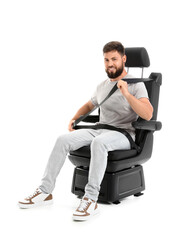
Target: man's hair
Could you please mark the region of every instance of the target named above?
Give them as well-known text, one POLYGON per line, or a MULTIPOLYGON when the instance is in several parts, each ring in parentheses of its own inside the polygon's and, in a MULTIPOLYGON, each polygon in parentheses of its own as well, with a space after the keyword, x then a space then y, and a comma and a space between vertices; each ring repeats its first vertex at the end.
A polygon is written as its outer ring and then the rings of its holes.
POLYGON ((108 42, 103 48, 103 53, 106 53, 111 51, 115 51, 119 52, 121 56, 125 55, 125 49, 124 47, 120 42, 116 41, 110 41, 112 42, 108 42))

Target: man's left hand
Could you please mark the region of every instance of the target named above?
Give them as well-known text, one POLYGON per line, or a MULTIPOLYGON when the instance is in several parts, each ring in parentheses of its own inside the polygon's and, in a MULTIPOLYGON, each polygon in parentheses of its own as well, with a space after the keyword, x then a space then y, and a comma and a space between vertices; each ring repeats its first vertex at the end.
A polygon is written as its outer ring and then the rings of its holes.
POLYGON ((125 97, 128 96, 129 92, 128 90, 128 86, 127 82, 123 81, 124 80, 119 80, 117 84, 117 86, 120 90, 121 92, 125 97))

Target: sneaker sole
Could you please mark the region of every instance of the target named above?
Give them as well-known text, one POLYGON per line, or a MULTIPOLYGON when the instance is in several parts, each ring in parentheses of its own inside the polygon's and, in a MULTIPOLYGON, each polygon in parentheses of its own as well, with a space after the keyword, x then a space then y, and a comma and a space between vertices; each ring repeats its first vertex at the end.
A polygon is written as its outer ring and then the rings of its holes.
POLYGON ((44 201, 39 203, 28 204, 18 203, 19 208, 24 209, 28 209, 38 207, 52 205, 53 204, 53 200, 46 200, 48 201, 44 201))
POLYGON ((73 215, 72 219, 75 221, 84 221, 88 220, 92 217, 99 214, 100 212, 98 208, 97 210, 96 210, 91 214, 87 216, 75 216, 73 215))

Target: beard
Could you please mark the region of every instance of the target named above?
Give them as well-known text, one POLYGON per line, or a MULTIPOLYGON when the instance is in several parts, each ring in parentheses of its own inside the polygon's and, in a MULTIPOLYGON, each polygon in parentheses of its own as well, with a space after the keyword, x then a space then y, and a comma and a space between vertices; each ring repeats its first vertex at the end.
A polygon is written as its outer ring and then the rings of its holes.
POLYGON ((109 72, 109 68, 105 70, 109 78, 114 79, 120 76, 122 73, 124 69, 124 66, 122 62, 122 65, 118 68, 117 68, 115 72, 109 72))

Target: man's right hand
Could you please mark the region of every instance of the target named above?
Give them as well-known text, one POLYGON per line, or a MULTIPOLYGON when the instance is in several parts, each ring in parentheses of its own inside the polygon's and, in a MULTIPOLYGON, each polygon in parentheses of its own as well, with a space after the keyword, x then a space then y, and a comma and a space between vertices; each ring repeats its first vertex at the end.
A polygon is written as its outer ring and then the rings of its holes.
POLYGON ((80 108, 77 112, 73 118, 69 123, 68 128, 69 131, 73 131, 76 129, 73 129, 73 123, 76 121, 73 119, 77 119, 81 116, 84 115, 90 111, 94 108, 94 106, 91 101, 90 99, 89 101, 80 108))
POLYGON ((73 129, 73 123, 76 121, 73 119, 71 120, 70 121, 68 127, 69 132, 70 131, 74 131, 76 129, 73 129))

